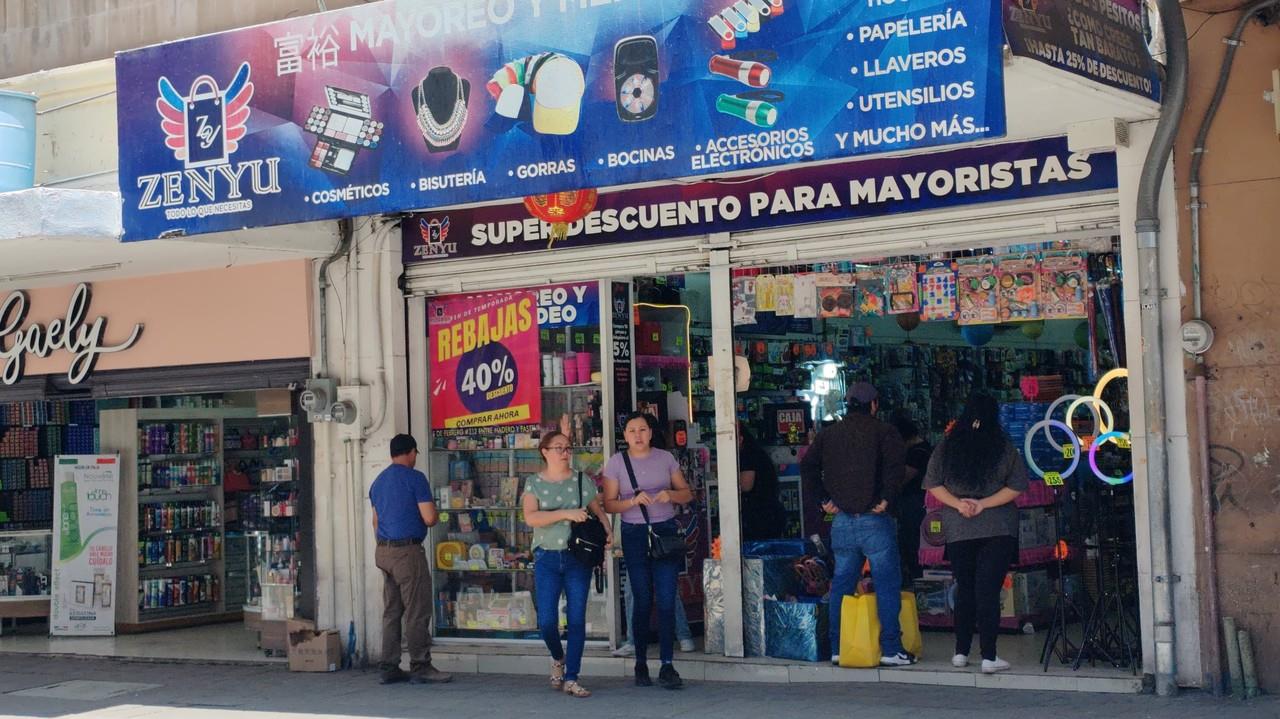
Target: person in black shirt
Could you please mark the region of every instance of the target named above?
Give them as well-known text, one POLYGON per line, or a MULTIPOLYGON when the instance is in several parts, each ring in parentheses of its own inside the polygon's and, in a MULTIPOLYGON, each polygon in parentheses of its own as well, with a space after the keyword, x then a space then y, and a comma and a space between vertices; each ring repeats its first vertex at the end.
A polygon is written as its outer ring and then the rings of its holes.
POLYGON ((756 541, 782 538, 785 534, 785 519, 783 507, 778 494, 779 484, 776 469, 768 454, 748 431, 738 423, 739 469, 741 504, 742 534, 744 541, 756 541))
POLYGON ((906 446, 906 481, 897 503, 899 544, 905 577, 909 579, 919 578, 922 574, 919 558, 920 531, 926 512, 924 507, 925 495, 922 483, 927 470, 932 450, 931 445, 921 436, 918 428, 907 413, 899 411, 894 413, 891 422, 902 437, 906 446))

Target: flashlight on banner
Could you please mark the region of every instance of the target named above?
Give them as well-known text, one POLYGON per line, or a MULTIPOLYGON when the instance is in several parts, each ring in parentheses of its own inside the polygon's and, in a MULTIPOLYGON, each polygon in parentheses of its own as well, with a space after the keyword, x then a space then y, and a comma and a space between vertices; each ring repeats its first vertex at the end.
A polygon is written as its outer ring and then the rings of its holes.
POLYGON ((758 127, 770 128, 776 124, 778 112, 773 104, 758 100, 749 100, 726 94, 722 94, 717 98, 716 107, 719 112, 740 118, 758 127))
POLYGON ((757 62, 736 60, 730 57, 722 55, 713 55, 709 62, 709 69, 711 73, 736 80, 751 87, 758 88, 763 88, 767 86, 771 78, 771 70, 767 65, 757 62))

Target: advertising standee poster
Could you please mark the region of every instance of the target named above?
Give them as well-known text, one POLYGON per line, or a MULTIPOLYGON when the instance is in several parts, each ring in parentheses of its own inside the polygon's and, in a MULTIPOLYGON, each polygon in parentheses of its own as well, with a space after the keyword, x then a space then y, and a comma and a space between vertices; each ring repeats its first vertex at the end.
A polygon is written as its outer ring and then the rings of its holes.
MULTIPOLYGON (((119 456, 58 455, 55 460, 54 518, 50 634, 56 636, 114 636, 116 603, 119 599, 116 583, 119 486, 119 456)), ((131 600, 126 591, 124 602, 131 600)))
POLYGON ((430 398, 431 428, 438 435, 463 435, 502 425, 512 429, 536 427, 541 419, 541 390, 537 296, 532 290, 488 294, 447 296, 433 299, 428 308, 430 398))
MULTIPOLYGON (((1001 137, 1005 134, 1000 6, 996 1, 951 3, 941 0, 636 0, 559 2, 539 0, 390 0, 119 53, 116 59, 124 240, 137 240, 493 201, 566 190, 615 187, 685 177, 708 176, 1001 137)), ((422 227, 432 241, 450 243, 448 224, 422 227)))

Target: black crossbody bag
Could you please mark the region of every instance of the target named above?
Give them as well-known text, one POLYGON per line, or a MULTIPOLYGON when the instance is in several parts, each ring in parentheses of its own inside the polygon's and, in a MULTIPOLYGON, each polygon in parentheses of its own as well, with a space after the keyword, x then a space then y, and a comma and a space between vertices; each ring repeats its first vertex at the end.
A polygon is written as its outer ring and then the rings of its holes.
MULTIPOLYGON (((593 568, 603 565, 605 557, 605 547, 608 536, 607 530, 595 515, 588 510, 587 520, 570 524, 570 536, 567 547, 571 555, 584 566, 593 568)), ((584 509, 582 501, 583 478, 581 470, 577 474, 579 507, 584 509)))
MULTIPOLYGON (((646 505, 638 505, 648 528, 648 553, 651 559, 656 561, 677 557, 683 558, 686 552, 685 538, 679 531, 675 534, 665 536, 654 533, 646 505)), ((640 492, 633 467, 628 454, 625 450, 622 454, 633 490, 638 497, 640 492)))

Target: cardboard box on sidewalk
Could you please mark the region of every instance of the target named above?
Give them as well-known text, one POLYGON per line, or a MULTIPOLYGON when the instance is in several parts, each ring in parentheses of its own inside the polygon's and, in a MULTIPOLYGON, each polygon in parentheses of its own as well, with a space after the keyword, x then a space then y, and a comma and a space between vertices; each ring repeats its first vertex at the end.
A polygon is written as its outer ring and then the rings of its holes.
POLYGON ((341 643, 339 633, 334 630, 316 631, 314 621, 292 619, 287 621, 287 634, 289 669, 295 672, 334 672, 341 665, 341 643))

